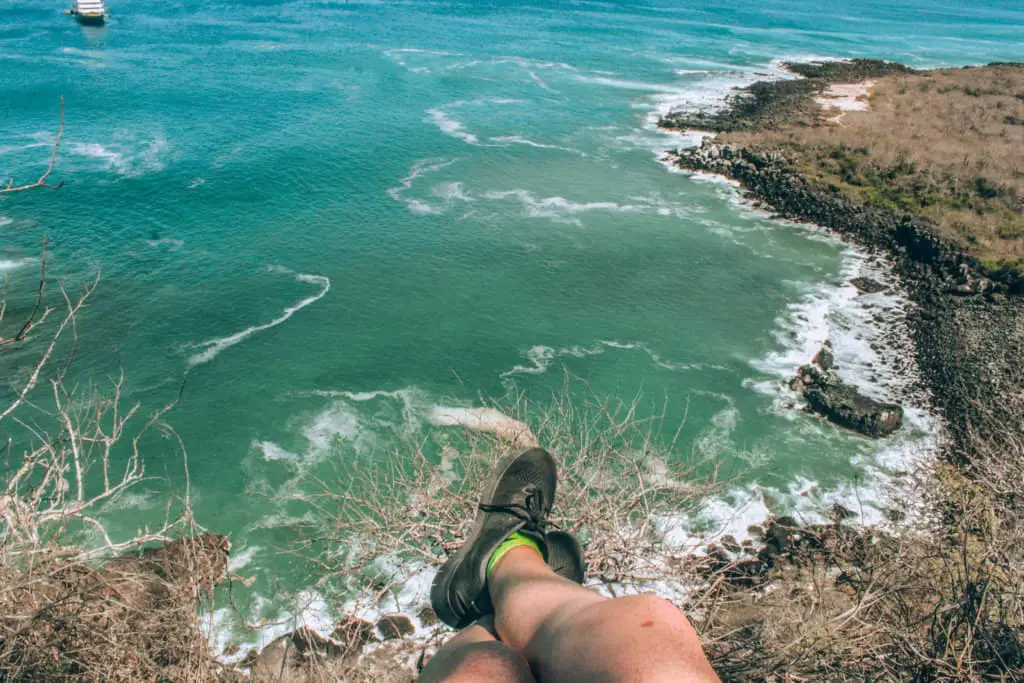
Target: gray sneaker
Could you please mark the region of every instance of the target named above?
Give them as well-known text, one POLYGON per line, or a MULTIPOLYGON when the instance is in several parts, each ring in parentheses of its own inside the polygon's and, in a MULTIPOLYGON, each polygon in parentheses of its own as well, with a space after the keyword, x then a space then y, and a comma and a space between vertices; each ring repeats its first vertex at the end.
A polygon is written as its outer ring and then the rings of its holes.
POLYGON ((585 580, 585 567, 582 548, 576 538, 568 532, 557 530, 546 534, 547 553, 546 562, 556 574, 578 584, 583 584, 585 580))
POLYGON ((521 532, 537 541, 546 560, 548 556, 548 545, 545 539, 546 522, 554 500, 557 483, 556 465, 551 455, 543 449, 533 448, 520 454, 507 456, 495 469, 493 477, 480 502, 474 524, 463 545, 442 567, 435 578, 431 590, 431 605, 440 619, 453 628, 463 628, 493 610, 486 584, 486 567, 495 549, 514 532, 521 532))

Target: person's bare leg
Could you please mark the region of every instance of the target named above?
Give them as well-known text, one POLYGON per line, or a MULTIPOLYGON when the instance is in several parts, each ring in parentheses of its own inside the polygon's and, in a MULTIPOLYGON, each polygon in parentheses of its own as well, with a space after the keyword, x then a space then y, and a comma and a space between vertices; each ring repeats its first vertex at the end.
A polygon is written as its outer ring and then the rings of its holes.
POLYGON ((462 630, 446 642, 428 662, 422 671, 419 679, 421 683, 536 683, 524 658, 512 648, 497 640, 493 632, 493 618, 481 621, 462 630))
POLYGON ((538 553, 529 548, 515 548, 497 562, 488 577, 488 586, 495 610, 497 632, 502 641, 525 655, 539 681, 575 682, 634 681, 647 683, 714 682, 719 680, 707 660, 696 634, 685 615, 668 601, 651 596, 637 596, 609 599, 555 575, 538 553))

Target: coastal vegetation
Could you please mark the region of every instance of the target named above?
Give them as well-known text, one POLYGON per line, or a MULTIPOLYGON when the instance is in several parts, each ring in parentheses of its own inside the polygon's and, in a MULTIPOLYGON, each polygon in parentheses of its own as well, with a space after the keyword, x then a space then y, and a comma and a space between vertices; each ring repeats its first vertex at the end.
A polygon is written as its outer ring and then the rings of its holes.
POLYGON ((733 97, 734 105, 724 112, 668 115, 661 124, 668 127, 704 129, 722 133, 714 142, 721 145, 734 145, 754 152, 771 150, 784 156, 788 165, 804 179, 864 205, 924 219, 939 237, 946 239, 977 261, 982 271, 998 277, 1024 269, 1024 175, 1021 171, 1021 151, 1024 145, 1024 64, 1005 64, 918 72, 894 63, 857 60, 790 66, 792 71, 807 78, 757 83, 733 97), (831 83, 864 83, 863 108, 837 109, 829 106, 828 91, 831 83))

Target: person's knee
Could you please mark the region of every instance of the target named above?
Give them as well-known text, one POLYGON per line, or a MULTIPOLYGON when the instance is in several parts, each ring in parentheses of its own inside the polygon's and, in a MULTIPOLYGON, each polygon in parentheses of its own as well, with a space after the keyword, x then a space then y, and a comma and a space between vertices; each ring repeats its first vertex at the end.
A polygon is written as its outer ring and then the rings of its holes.
POLYGON ((492 681, 496 683, 532 683, 533 679, 529 666, 523 658, 511 648, 500 642, 479 642, 467 644, 450 653, 443 671, 434 672, 437 680, 442 680, 448 683, 467 683, 483 681, 492 681))
POLYGON ((551 632, 547 642, 535 644, 547 665, 541 669, 541 677, 556 680, 579 680, 628 678, 647 681, 713 681, 717 680, 706 661, 695 632, 684 613, 669 601, 652 596, 627 596, 597 603, 577 612, 551 632))
POLYGON ((692 633, 692 628, 685 614, 671 602, 662 598, 650 595, 635 595, 622 597, 595 604, 575 614, 572 622, 575 628, 593 629, 618 633, 652 630, 664 633, 666 629, 676 632, 692 633))
POLYGON ((620 598, 621 604, 624 609, 628 604, 628 613, 641 629, 659 627, 682 631, 688 634, 692 632, 692 627, 687 617, 676 605, 666 599, 650 595, 639 595, 620 598))

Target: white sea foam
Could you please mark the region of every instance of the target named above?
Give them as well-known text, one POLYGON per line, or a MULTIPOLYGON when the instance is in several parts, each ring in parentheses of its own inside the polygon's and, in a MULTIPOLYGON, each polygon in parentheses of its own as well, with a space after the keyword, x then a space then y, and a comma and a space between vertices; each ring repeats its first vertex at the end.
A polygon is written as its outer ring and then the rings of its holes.
POLYGON ((560 358, 574 357, 579 358, 601 355, 609 349, 614 350, 640 351, 648 356, 655 365, 664 369, 674 371, 705 370, 723 370, 721 366, 697 363, 677 363, 665 359, 644 342, 635 341, 627 342, 611 340, 600 340, 590 346, 577 345, 569 347, 555 348, 544 345, 536 345, 527 350, 523 355, 528 364, 518 364, 500 374, 501 379, 508 382, 518 375, 538 375, 546 373, 553 362, 560 358))
POLYGON ((243 549, 238 549, 232 548, 229 560, 229 571, 233 572, 237 572, 249 564, 253 558, 262 548, 258 546, 248 546, 243 549))
POLYGON ((8 271, 23 267, 36 261, 32 258, 22 258, 20 259, 0 259, 0 272, 8 271))
POLYGON ((412 213, 423 214, 440 213, 444 208, 436 207, 420 199, 406 197, 405 195, 413 186, 417 179, 425 175, 430 174, 456 163, 457 159, 445 159, 422 159, 415 162, 409 172, 402 180, 400 185, 387 190, 388 194, 395 200, 404 202, 412 213))
POLYGON ((502 146, 514 144, 524 145, 540 149, 551 149, 563 151, 582 156, 587 156, 586 153, 574 148, 551 144, 537 142, 518 135, 512 136, 496 136, 489 139, 493 146, 502 146))
POLYGON ((202 350, 190 356, 186 365, 191 368, 211 361, 221 352, 243 341, 252 335, 284 323, 300 310, 320 300, 329 292, 331 281, 325 276, 296 273, 283 268, 277 267, 278 272, 285 272, 294 274, 296 281, 320 285, 320 291, 316 294, 301 300, 295 304, 286 308, 279 316, 267 323, 249 327, 226 337, 214 338, 191 346, 202 350))
POLYGON ((500 105, 523 104, 523 100, 518 99, 489 97, 470 100, 458 100, 442 106, 426 110, 427 121, 434 124, 444 134, 461 140, 468 144, 479 147, 503 147, 514 144, 519 144, 541 149, 552 149, 585 156, 580 150, 560 145, 538 142, 520 135, 510 135, 494 136, 484 139, 475 133, 469 131, 464 123, 454 115, 453 111, 469 107, 500 105))
POLYGON ((18 145, 0 145, 0 156, 11 154, 27 150, 39 148, 51 148, 53 144, 53 133, 36 133, 33 137, 38 138, 47 136, 52 139, 48 141, 40 140, 35 142, 18 145))
POLYGON ((327 409, 317 414, 313 421, 302 429, 302 433, 309 444, 311 453, 316 456, 327 455, 333 446, 344 442, 357 443, 363 435, 364 429, 358 412, 345 402, 335 402, 327 409))
POLYGON ((132 178, 159 171, 165 168, 169 146, 167 141, 161 134, 142 141, 131 135, 122 135, 122 139, 109 143, 110 147, 98 142, 79 142, 69 141, 64 148, 69 155, 100 160, 106 170, 111 170, 121 177, 132 178))
POLYGON ((72 47, 64 47, 59 51, 63 54, 75 58, 73 61, 87 68, 98 69, 102 69, 108 67, 108 55, 105 51, 84 49, 72 47))
MULTIPOLYGON (((341 390, 319 390, 296 392, 294 396, 328 398, 330 402, 311 416, 306 416, 299 431, 304 441, 304 448, 287 448, 273 441, 257 440, 252 443, 252 452, 261 456, 259 460, 286 465, 294 471, 293 477, 272 491, 266 489, 266 493, 280 499, 302 496, 302 487, 315 467, 343 449, 351 449, 358 453, 368 453, 378 446, 378 435, 383 432, 390 434, 411 434, 419 430, 426 420, 431 408, 430 400, 414 386, 401 389, 357 392, 341 390)), ((272 520, 263 519, 258 525, 263 528, 273 526, 272 520)), ((259 486, 270 486, 266 481, 259 486)))
POLYGON ((464 184, 460 182, 444 182, 432 188, 431 192, 433 195, 443 199, 448 203, 455 201, 468 202, 475 201, 475 198, 466 193, 464 184))
POLYGON ((254 633, 247 627, 235 629, 237 615, 233 608, 227 607, 215 610, 209 619, 200 620, 210 645, 211 654, 225 662, 235 663, 244 658, 250 648, 260 650, 279 637, 289 634, 299 627, 306 627, 323 634, 332 634, 336 620, 330 605, 318 591, 306 590, 298 593, 285 610, 273 609, 265 599, 256 598, 255 611, 272 611, 272 616, 254 633), (224 654, 229 647, 237 651, 232 655, 224 654), (245 633, 241 640, 236 640, 236 634, 245 633))
POLYGON ((5 227, 9 225, 13 224, 14 220, 6 216, 0 215, 0 227, 5 227))
POLYGON ((397 64, 412 73, 422 74, 431 73, 431 68, 421 65, 411 66, 408 59, 446 57, 458 56, 460 53, 438 50, 434 50, 415 48, 395 48, 384 50, 382 53, 397 64))
POLYGON ((489 191, 484 194, 485 198, 495 200, 514 198, 522 204, 526 215, 535 218, 545 218, 556 222, 581 226, 582 222, 576 215, 592 211, 603 211, 619 213, 643 213, 648 207, 631 204, 620 204, 608 201, 594 202, 575 202, 559 196, 547 197, 539 197, 531 191, 523 189, 502 191, 489 191))
POLYGON ((755 368, 776 378, 783 384, 794 375, 799 366, 810 361, 827 339, 831 342, 841 377, 875 398, 901 399, 918 378, 913 359, 913 346, 905 318, 909 303, 885 262, 849 247, 844 252, 839 281, 814 286, 796 298, 778 320, 775 335, 779 348, 752 362, 755 368), (865 275, 888 287, 883 293, 861 294, 848 280, 865 275))
POLYGON ((402 389, 392 390, 380 390, 357 392, 341 390, 315 390, 308 393, 312 395, 337 399, 341 399, 348 402, 363 403, 371 401, 386 399, 400 402, 401 408, 402 424, 391 422, 378 425, 390 428, 396 431, 407 431, 415 430, 422 421, 427 400, 424 393, 415 387, 407 387, 402 389))
POLYGON ((299 456, 270 441, 256 441, 253 446, 263 453, 264 460, 269 461, 298 462, 299 456))
POLYGON ((426 110, 428 121, 433 123, 445 134, 462 140, 470 145, 481 145, 478 136, 467 131, 463 123, 451 115, 449 111, 468 107, 472 107, 513 104, 520 104, 524 102, 518 99, 486 97, 469 100, 459 100, 451 102, 443 106, 426 110))
POLYGON ((479 145, 479 138, 474 134, 467 132, 463 123, 449 115, 448 112, 440 108, 433 108, 427 110, 430 121, 440 129, 444 134, 460 139, 469 144, 474 145, 479 145))
POLYGON ((147 240, 146 243, 149 247, 154 248, 163 246, 175 251, 182 248, 184 245, 184 241, 180 239, 163 237, 155 240, 147 240))
POLYGON ((528 73, 532 81, 540 87, 549 92, 556 93, 560 92, 550 86, 532 70, 529 70, 528 73))

